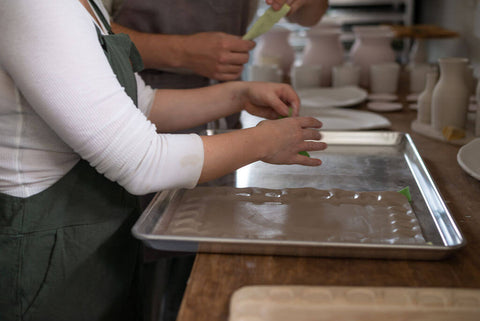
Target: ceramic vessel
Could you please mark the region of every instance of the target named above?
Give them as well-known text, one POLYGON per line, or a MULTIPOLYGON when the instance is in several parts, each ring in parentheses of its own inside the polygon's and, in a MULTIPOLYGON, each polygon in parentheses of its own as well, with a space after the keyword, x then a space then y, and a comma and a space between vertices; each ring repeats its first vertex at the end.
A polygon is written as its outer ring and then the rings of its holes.
POLYGON ((302 65, 322 65, 322 86, 330 86, 332 82, 332 67, 343 64, 344 51, 343 46, 340 40, 341 31, 337 28, 316 28, 308 31, 307 34, 308 40, 303 52, 302 65))
POLYGON ((417 106, 418 109, 417 120, 422 123, 427 124, 431 124, 431 104, 433 92, 435 86, 438 78, 438 72, 432 71, 426 74, 426 83, 424 91, 420 94, 418 99, 417 106))
POLYGON ((253 63, 256 65, 278 65, 282 71, 284 75, 288 75, 290 73, 290 69, 293 64, 295 57, 294 50, 290 45, 288 40, 290 33, 289 29, 279 28, 272 28, 272 29, 260 37, 256 48, 253 55, 253 63))
POLYGON ((374 94, 397 94, 398 83, 400 70, 400 65, 395 62, 389 62, 387 63, 372 64, 370 67, 370 92, 374 94))
POLYGON ((332 72, 332 87, 354 86, 358 86, 359 82, 360 74, 360 68, 357 66, 350 63, 348 63, 338 66, 334 66, 332 72))
POLYGON ((440 78, 434 89, 432 99, 432 127, 437 130, 441 131, 446 126, 453 126, 464 130, 466 121, 469 102, 469 89, 465 78, 468 59, 464 58, 451 57, 449 58, 439 58, 440 72, 440 78))
POLYGON ((300 66, 293 66, 290 73, 291 75, 291 82, 292 86, 296 89, 311 88, 316 88, 321 87, 322 73, 322 65, 302 65, 300 66))
POLYGON ((466 69, 466 74, 465 74, 467 86, 469 89, 469 95, 471 96, 475 96, 476 84, 476 80, 474 74, 474 68, 472 65, 468 65, 466 69))
POLYGON ((409 92, 418 94, 423 92, 425 88, 426 82, 426 75, 434 69, 428 64, 424 63, 410 63, 407 68, 409 75, 409 92))
POLYGON ((369 88, 369 81, 370 65, 387 62, 394 62, 396 57, 395 53, 391 46, 391 42, 394 35, 390 28, 381 26, 379 27, 354 27, 353 31, 355 35, 355 40, 350 53, 351 62, 361 67, 360 85, 365 88, 369 88))
POLYGON ((250 65, 248 68, 248 80, 251 81, 274 82, 278 83, 282 82, 283 74, 282 70, 276 65, 250 65))

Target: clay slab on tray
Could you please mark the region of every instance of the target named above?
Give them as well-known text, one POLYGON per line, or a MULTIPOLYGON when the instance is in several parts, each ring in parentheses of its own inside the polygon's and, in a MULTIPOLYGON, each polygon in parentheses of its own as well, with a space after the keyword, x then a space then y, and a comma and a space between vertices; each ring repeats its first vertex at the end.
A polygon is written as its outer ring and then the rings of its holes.
POLYGON ((198 187, 192 190, 185 190, 167 210, 162 224, 157 227, 156 233, 166 235, 235 239, 279 240, 304 241, 400 244, 425 244, 418 221, 406 197, 396 191, 366 192, 356 192, 337 189, 321 190, 312 188, 280 189, 220 187, 198 187))
POLYGON ((480 289, 468 289, 393 287, 358 287, 286 286, 249 286, 238 289, 232 296, 230 303, 230 310, 229 321, 332 321, 382 321, 386 320, 393 321, 415 320, 430 321, 473 321, 480 320, 480 289))

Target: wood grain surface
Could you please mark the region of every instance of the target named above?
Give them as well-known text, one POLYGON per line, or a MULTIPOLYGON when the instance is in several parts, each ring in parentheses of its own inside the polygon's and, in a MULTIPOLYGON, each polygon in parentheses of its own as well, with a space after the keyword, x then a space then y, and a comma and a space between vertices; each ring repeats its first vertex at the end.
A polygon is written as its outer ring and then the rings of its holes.
MULTIPOLYGON (((192 271, 177 321, 228 321, 229 303, 232 293, 243 286, 252 285, 301 285, 354 286, 400 286, 425 287, 480 288, 480 182, 467 174, 459 167, 456 158, 459 147, 431 139, 411 131, 410 125, 416 116, 416 112, 409 109, 407 102, 403 101, 404 105, 403 111, 382 114, 393 123, 391 130, 405 132, 410 134, 438 188, 467 241, 467 245, 452 256, 443 260, 433 261, 327 258, 208 254, 198 254, 192 271)), ((357 109, 365 109, 364 105, 357 109)))

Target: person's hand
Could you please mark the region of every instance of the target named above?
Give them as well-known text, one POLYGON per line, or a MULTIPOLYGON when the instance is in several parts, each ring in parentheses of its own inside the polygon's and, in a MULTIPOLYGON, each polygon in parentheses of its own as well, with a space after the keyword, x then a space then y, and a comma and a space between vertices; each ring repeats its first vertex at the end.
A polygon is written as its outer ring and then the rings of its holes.
POLYGON ((200 75, 220 81, 227 81, 239 79, 243 69, 243 65, 249 61, 249 51, 255 47, 255 42, 251 41, 243 40, 240 37, 220 32, 204 32, 185 36, 184 46, 185 54, 184 64, 187 68, 200 75))
POLYGON ((298 116, 300 101, 298 96, 290 85, 278 83, 258 82, 245 82, 243 83, 246 87, 244 92, 245 98, 244 110, 254 115, 269 119, 276 119, 280 116, 288 116, 289 112, 293 116, 298 116), (292 108, 291 113, 288 109, 292 108))
POLYGON ((323 142, 319 142, 321 135, 318 129, 323 125, 320 121, 311 117, 294 117, 290 118, 286 118, 273 121, 269 120, 260 122, 256 128, 262 131, 261 135, 265 138, 263 143, 266 147, 266 152, 265 156, 261 158, 262 161, 273 164, 299 164, 309 166, 317 166, 322 164, 322 161, 319 159, 299 154, 302 151, 315 151, 327 149, 327 145, 323 142))
POLYGON ((288 19, 305 26, 311 26, 317 23, 328 7, 328 0, 265 0, 266 4, 270 5, 275 11, 280 10, 284 4, 290 5, 291 10, 286 14, 288 19))

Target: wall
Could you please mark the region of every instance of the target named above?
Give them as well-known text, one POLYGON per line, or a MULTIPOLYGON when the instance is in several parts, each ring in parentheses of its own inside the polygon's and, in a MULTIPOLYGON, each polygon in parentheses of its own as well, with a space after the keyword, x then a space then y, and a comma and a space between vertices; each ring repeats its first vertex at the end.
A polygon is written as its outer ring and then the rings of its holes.
POLYGON ((429 60, 432 62, 443 56, 461 56, 468 57, 477 71, 477 75, 480 75, 480 0, 417 0, 416 13, 416 23, 427 24, 435 24, 448 29, 459 32, 463 36, 459 39, 439 40, 428 40, 429 60))

